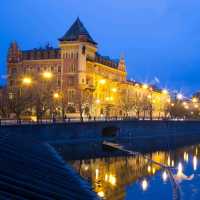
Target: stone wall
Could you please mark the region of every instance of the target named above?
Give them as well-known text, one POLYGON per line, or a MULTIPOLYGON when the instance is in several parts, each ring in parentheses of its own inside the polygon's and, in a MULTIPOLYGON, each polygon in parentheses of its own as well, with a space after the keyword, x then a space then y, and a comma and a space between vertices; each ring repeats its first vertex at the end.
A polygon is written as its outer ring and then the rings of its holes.
POLYGON ((103 134, 104 131, 107 130, 109 136, 109 128, 111 131, 110 137, 115 138, 131 138, 166 137, 171 135, 176 137, 181 136, 193 136, 195 135, 200 137, 200 122, 196 121, 128 121, 98 122, 71 123, 49 124, 42 124, 24 125, 16 126, 18 125, 6 126, 0 126, 0 134, 11 134, 28 135, 35 139, 39 139, 40 141, 57 142, 67 141, 70 142, 76 141, 100 140, 104 139, 103 134))

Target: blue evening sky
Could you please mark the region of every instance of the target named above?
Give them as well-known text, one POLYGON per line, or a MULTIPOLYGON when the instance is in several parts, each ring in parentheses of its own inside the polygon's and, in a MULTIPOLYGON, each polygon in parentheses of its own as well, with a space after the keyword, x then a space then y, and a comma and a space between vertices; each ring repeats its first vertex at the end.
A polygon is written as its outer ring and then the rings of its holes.
POLYGON ((16 40, 22 49, 28 49, 43 46, 49 42, 54 46, 58 45, 58 38, 63 35, 78 15, 92 36, 99 44, 99 50, 101 54, 108 55, 113 58, 118 58, 121 53, 125 54, 126 61, 129 77, 142 82, 155 83, 155 78, 160 80, 159 86, 182 91, 186 94, 190 94, 200 89, 199 79, 200 69, 200 0, 100 0, 1 0, 0 9, 0 65, 1 83, 5 82, 4 77, 6 73, 6 57, 8 46, 11 41, 16 40))

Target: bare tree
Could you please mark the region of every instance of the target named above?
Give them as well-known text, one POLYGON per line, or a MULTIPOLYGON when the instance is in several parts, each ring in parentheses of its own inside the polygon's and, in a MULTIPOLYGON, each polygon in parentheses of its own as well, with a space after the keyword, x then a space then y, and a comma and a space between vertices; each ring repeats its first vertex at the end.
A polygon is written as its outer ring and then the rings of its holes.
POLYGON ((80 116, 80 120, 83 121, 83 117, 84 111, 88 116, 89 118, 90 114, 90 111, 93 99, 93 91, 89 89, 80 89, 78 92, 77 97, 76 103, 77 101, 77 103, 80 116))
POLYGON ((7 118, 9 114, 8 99, 8 92, 6 88, 1 88, 0 91, 0 116, 3 118, 7 118))
POLYGON ((31 102, 31 95, 29 91, 25 90, 22 91, 19 87, 18 90, 17 88, 13 94, 12 98, 8 98, 8 105, 10 112, 15 114, 16 115, 16 119, 19 121, 22 114, 29 106, 30 108, 31 102))
POLYGON ((130 111, 133 109, 134 105, 134 98, 131 94, 130 90, 128 89, 124 89, 123 91, 122 89, 120 102, 122 109, 122 110, 125 114, 126 117, 128 117, 130 111))

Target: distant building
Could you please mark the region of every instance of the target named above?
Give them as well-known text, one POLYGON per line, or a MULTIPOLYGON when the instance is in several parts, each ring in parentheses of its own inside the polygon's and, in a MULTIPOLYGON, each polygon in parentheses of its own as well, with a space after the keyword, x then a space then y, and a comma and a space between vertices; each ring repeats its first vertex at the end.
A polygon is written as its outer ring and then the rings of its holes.
MULTIPOLYGON (((110 59, 108 56, 103 56, 98 53, 98 48, 97 44, 88 32, 82 23, 79 18, 78 18, 64 35, 59 40, 59 48, 53 48, 49 45, 43 48, 28 50, 21 50, 16 42, 12 43, 9 49, 7 62, 8 70, 8 87, 11 93, 15 93, 16 88, 20 87, 21 84, 24 77, 30 77, 40 83, 40 74, 47 72, 51 72, 53 76, 54 91, 61 92, 67 100, 67 105, 74 108, 69 111, 78 113, 80 109, 80 105, 88 110, 91 116, 111 116, 134 115, 144 113, 145 117, 151 115, 152 110, 154 117, 160 117, 164 116, 166 105, 170 101, 169 96, 167 93, 153 87, 134 82, 127 81, 127 75, 125 61, 123 57, 121 57, 117 60, 110 59), (136 98, 139 104, 136 107, 136 98), (86 97, 82 97, 84 93, 86 97), (145 105, 141 105, 143 101, 145 105), (128 109, 126 113, 126 105, 128 109), (147 106, 150 105, 151 109, 147 106), (131 103, 127 101, 133 101, 131 103), (140 107, 138 112, 139 105, 140 107)), ((69 112, 67 108, 65 112, 69 112)))

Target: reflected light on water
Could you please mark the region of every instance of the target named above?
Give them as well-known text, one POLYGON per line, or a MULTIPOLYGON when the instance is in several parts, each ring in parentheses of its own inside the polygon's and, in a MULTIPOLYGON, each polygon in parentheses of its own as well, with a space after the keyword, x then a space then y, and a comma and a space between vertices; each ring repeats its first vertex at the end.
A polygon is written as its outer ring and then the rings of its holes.
POLYGON ((166 182, 168 177, 167 174, 167 172, 165 170, 162 175, 162 178, 164 182, 166 182))
POLYGON ((182 157, 184 157, 184 161, 188 162, 189 158, 189 156, 187 152, 184 152, 184 156, 182 157))
POLYGON ((179 163, 178 166, 178 170, 177 175, 178 175, 182 174, 183 170, 183 168, 182 163, 179 163))
POLYGON ((196 172, 197 168, 197 157, 195 155, 193 158, 193 168, 196 172))
POLYGON ((168 157, 167 162, 168 166, 170 166, 170 157, 168 157))
POLYGON ((101 191, 97 193, 99 197, 103 198, 105 195, 103 191, 101 191))
POLYGON ((110 185, 115 185, 116 183, 116 177, 112 175, 109 176, 109 182, 112 184, 110 185))
POLYGON ((147 170, 150 174, 151 170, 151 166, 148 166, 147 170))
POLYGON ((148 183, 146 179, 144 179, 145 180, 142 180, 141 184, 143 192, 144 191, 146 191, 148 187, 148 183))
POLYGON ((98 179, 99 174, 99 170, 97 168, 95 172, 96 179, 98 179))
POLYGON ((174 167, 174 160, 171 161, 171 166, 174 167))
POLYGON ((109 175, 105 174, 105 181, 108 181, 108 176, 109 175))

